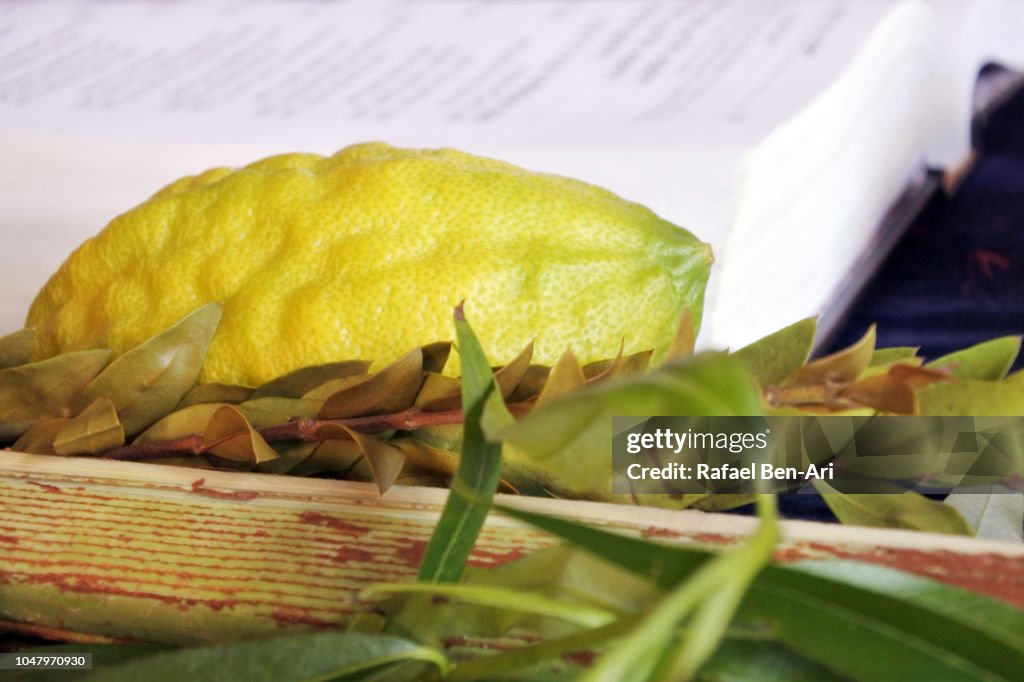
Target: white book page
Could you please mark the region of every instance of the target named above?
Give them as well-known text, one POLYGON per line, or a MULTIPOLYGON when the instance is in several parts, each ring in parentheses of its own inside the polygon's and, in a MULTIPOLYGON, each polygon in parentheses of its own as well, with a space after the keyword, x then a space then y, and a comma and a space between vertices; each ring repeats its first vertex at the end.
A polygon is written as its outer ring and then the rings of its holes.
POLYGON ((426 0, 418 2, 179 2, 6 2, 0 24, 0 230, 10 247, 0 252, 0 332, 20 327, 32 296, 72 249, 114 217, 174 178, 216 165, 240 165, 270 153, 299 150, 329 153, 348 144, 373 139, 409 146, 452 146, 508 160, 532 169, 579 177, 643 203, 722 250, 735 211, 740 159, 758 142, 809 103, 836 78, 893 3, 882 0, 692 0, 687 2, 426 0))

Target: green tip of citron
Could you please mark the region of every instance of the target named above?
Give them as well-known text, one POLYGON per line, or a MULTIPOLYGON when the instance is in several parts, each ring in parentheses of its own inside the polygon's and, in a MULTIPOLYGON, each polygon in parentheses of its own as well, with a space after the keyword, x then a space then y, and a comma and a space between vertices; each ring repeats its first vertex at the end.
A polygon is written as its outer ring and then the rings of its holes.
POLYGON ((413 150, 372 143, 349 147, 328 158, 304 153, 274 156, 239 169, 216 169, 172 183, 142 204, 115 218, 102 232, 79 247, 44 286, 30 308, 26 324, 38 329, 40 357, 103 345, 121 353, 171 325, 197 307, 214 300, 223 303, 223 317, 208 353, 199 381, 256 385, 301 366, 357 357, 385 363, 416 346, 453 337, 452 310, 461 301, 492 363, 502 364, 535 339, 535 362, 551 364, 570 346, 583 362, 615 356, 624 341, 626 352, 651 349, 662 355, 670 345, 681 311, 688 308, 698 322, 711 261, 710 248, 684 229, 664 221, 647 208, 580 181, 527 171, 512 165, 450 149, 413 150))

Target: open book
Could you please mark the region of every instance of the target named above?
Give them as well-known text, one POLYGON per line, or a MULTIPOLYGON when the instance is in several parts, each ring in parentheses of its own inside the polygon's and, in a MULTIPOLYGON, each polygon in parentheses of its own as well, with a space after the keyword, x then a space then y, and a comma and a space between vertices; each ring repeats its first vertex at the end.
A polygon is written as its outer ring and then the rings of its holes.
POLYGON ((856 271, 878 254, 886 216, 899 199, 926 185, 926 169, 956 170, 969 158, 976 91, 989 105, 1014 81, 1002 77, 975 91, 980 68, 990 62, 1024 70, 1024 2, 1009 0, 827 0, 646 2, 480 1, 224 3, 184 0, 173 3, 132 2, 6 3, 0 19, 0 226, 6 247, 0 251, 0 333, 19 327, 34 293, 77 244, 172 179, 217 165, 244 164, 266 154, 299 150, 327 153, 366 139, 420 147, 450 146, 593 182, 648 206, 712 244, 716 257, 701 340, 704 345, 737 347, 807 315, 837 311, 856 271))

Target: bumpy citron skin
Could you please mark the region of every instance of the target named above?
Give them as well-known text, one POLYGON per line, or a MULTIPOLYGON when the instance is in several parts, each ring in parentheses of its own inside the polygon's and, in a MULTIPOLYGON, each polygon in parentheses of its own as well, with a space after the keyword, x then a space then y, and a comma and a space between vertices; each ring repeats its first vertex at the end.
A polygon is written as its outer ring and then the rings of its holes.
POLYGON ((204 304, 215 300, 224 303, 222 322, 208 352, 200 380, 256 385, 300 366, 341 359, 362 358, 385 362, 418 345, 453 337, 451 312, 460 299, 492 362, 504 363, 535 338, 535 362, 552 363, 570 345, 584 362, 616 355, 624 339, 626 352, 650 348, 665 352, 684 306, 699 320, 711 260, 709 248, 684 230, 661 219, 648 209, 580 181, 530 172, 505 163, 452 150, 407 150, 374 143, 351 146, 328 158, 298 153, 268 158, 239 169, 215 169, 173 183, 136 208, 121 215, 72 254, 37 295, 26 321, 39 332, 39 356, 105 345, 120 354, 204 304))

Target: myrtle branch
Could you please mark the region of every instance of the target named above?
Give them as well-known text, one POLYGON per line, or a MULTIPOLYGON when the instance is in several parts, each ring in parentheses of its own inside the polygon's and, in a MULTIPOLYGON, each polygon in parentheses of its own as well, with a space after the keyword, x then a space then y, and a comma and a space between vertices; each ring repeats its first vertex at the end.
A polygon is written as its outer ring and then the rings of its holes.
MULTIPOLYGON (((394 429, 409 431, 429 426, 459 424, 463 423, 463 411, 459 409, 426 412, 414 407, 390 414, 334 419, 302 418, 260 428, 256 430, 266 442, 299 441, 311 442, 324 439, 316 434, 324 425, 339 425, 363 433, 375 433, 394 429)), ((130 444, 101 453, 99 458, 126 461, 143 461, 178 456, 199 456, 236 437, 232 435, 214 442, 205 441, 201 432, 178 438, 162 441, 130 444)), ((514 415, 519 416, 526 413, 533 404, 529 401, 507 405, 514 415)))

